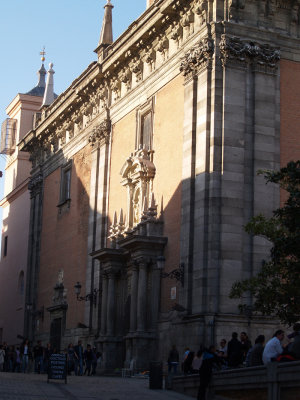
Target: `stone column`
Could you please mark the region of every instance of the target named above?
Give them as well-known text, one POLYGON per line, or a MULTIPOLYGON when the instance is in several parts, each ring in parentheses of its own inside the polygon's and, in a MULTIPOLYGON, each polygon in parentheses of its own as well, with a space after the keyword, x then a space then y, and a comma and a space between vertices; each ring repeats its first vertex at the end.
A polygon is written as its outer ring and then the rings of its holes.
POLYGON ((107 335, 109 336, 113 336, 114 334, 114 323, 115 315, 114 311, 115 305, 115 275, 113 272, 109 272, 108 277, 108 284, 107 305, 107 335))
POLYGON ((139 279, 138 269, 136 265, 133 265, 131 269, 132 274, 131 275, 131 293, 130 314, 130 332, 135 332, 137 327, 137 304, 138 284, 138 277, 139 279))
POLYGON ((108 285, 108 280, 106 275, 103 275, 102 280, 102 295, 101 314, 101 335, 104 336, 106 335, 107 323, 107 305, 108 285))
POLYGON ((138 290, 137 313, 137 330, 140 332, 144 332, 146 328, 146 300, 147 292, 146 294, 147 288, 147 266, 144 260, 140 262, 139 263, 139 267, 138 290))
POLYGON ((156 263, 152 271, 152 286, 151 307, 151 330, 156 331, 160 304, 161 279, 161 270, 157 268, 157 267, 156 263))

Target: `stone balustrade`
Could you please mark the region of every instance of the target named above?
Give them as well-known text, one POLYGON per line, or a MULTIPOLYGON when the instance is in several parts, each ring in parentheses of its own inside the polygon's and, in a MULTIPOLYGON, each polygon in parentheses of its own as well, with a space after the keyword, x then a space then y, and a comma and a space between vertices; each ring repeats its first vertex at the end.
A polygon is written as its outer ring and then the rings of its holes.
MULTIPOLYGON (((255 367, 226 370, 215 372, 210 390, 210 398, 213 393, 221 398, 232 400, 295 400, 300 399, 300 361, 295 362, 281 363, 271 363, 266 366, 255 367)), ((198 375, 190 375, 188 376, 177 376, 172 379, 172 390, 196 397, 199 384, 199 379, 198 375)))

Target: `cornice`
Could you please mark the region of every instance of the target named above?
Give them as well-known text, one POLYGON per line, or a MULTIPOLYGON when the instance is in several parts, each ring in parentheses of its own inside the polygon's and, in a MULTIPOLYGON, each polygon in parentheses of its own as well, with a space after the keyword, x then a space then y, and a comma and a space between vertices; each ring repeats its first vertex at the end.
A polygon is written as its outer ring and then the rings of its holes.
MULTIPOLYGON (((186 51, 181 67, 185 77, 198 71, 203 67, 208 67, 214 52, 220 51, 223 64, 234 55, 228 43, 217 49, 218 39, 203 32, 220 23, 222 33, 231 28, 236 31, 250 30, 253 37, 262 33, 267 37, 276 37, 283 32, 280 25, 283 17, 291 22, 293 29, 287 33, 292 37, 298 37, 300 33, 298 27, 299 21, 292 17, 292 4, 290 0, 286 0, 285 11, 281 12, 284 4, 279 2, 274 13, 270 13, 270 7, 265 9, 265 15, 260 15, 254 0, 230 0, 226 9, 217 2, 207 2, 207 0, 162 0, 156 2, 110 46, 106 50, 106 58, 99 63, 94 62, 77 78, 65 92, 60 95, 52 105, 42 111, 35 130, 29 133, 20 144, 20 150, 26 150, 33 139, 38 139, 41 149, 48 157, 63 148, 72 139, 92 124, 104 110, 118 107, 124 98, 151 79, 161 67, 186 51), (194 45, 197 37, 199 40, 198 47, 194 45), (273 27, 276 31, 272 32, 267 27, 273 27), (264 23, 257 23, 257 18, 264 23), (214 22, 215 14, 218 21, 214 22), (282 18, 278 18, 279 12, 282 18)), ((267 47, 263 48, 257 56, 250 57, 271 67, 277 55, 267 55, 267 47)))
POLYGON ((28 185, 30 178, 28 178, 25 180, 13 190, 3 198, 0 201, 0 207, 4 207, 8 204, 15 200, 18 197, 28 190, 28 185))

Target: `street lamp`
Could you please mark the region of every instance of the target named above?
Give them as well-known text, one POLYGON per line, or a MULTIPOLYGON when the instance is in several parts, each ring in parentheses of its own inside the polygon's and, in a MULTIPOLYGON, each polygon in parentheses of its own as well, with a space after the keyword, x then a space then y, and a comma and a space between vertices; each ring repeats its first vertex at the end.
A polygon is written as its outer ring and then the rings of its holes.
POLYGON ((178 268, 171 270, 173 271, 167 272, 163 272, 164 267, 165 263, 165 258, 162 256, 158 256, 156 260, 158 269, 161 270, 161 277, 164 278, 168 278, 176 280, 176 281, 181 283, 181 286, 184 286, 184 263, 181 263, 178 268))
POLYGON ((89 301, 93 303, 96 308, 97 300, 97 295, 99 291, 98 289, 93 289, 93 291, 85 296, 80 296, 82 286, 80 282, 77 282, 74 286, 77 301, 89 301))

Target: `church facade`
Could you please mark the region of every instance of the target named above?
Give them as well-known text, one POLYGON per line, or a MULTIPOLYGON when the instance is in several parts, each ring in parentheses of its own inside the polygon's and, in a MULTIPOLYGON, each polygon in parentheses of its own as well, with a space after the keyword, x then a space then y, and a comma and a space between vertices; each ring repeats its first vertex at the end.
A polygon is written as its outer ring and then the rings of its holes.
POLYGON ((98 61, 93 63, 52 103, 43 105, 33 127, 19 143, 19 149, 30 154, 32 165, 29 187, 30 199, 29 243, 25 303, 33 305, 33 311, 43 309, 45 313, 25 312, 25 335, 62 348, 79 339, 96 345, 103 353, 104 367, 109 370, 128 364, 133 359, 138 369, 147 368, 149 360, 166 359, 170 346, 198 348, 200 343, 211 344, 231 335, 232 331, 247 330, 253 339, 258 333, 271 334, 277 321, 239 313, 238 302, 227 298, 234 281, 253 276, 269 253, 269 244, 261 238, 251 237, 242 228, 252 215, 269 214, 280 204, 280 193, 277 187, 265 184, 264 179, 256 174, 258 169, 277 169, 291 159, 298 159, 300 154, 298 127, 300 116, 297 111, 300 83, 299 4, 291 1, 252 1, 160 0, 150 2, 144 14, 113 43, 111 33, 112 4, 107 2, 99 45, 96 50, 98 61))

